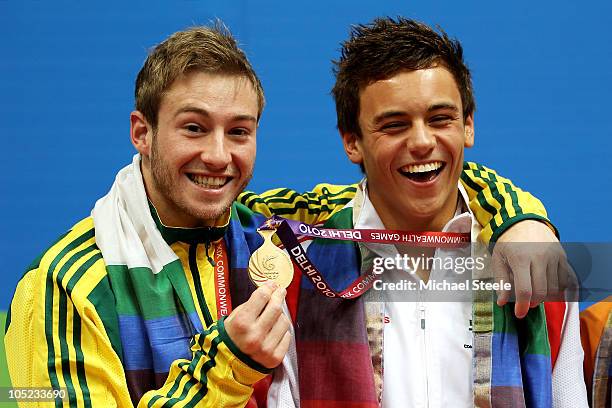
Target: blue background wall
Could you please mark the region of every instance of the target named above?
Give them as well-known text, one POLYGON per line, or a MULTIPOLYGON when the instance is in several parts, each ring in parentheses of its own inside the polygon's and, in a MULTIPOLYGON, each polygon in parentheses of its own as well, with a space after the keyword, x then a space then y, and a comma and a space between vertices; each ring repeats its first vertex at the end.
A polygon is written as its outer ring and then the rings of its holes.
POLYGON ((117 170, 126 165, 134 151, 129 142, 129 113, 133 105, 133 82, 149 48, 177 30, 218 17, 224 20, 238 38, 263 81, 268 102, 258 134, 259 149, 255 176, 249 188, 258 190, 279 186, 307 189, 321 181, 348 183, 359 179, 359 171, 344 158, 335 126, 335 112, 329 91, 333 83, 330 60, 338 55, 339 42, 347 37, 350 23, 366 22, 379 15, 405 15, 438 25, 462 41, 474 78, 477 99, 476 146, 467 153, 468 159, 484 162, 542 199, 566 241, 609 241, 612 176, 609 155, 612 148, 611 94, 612 34, 609 23, 612 6, 610 1, 500 2, 469 2, 355 1, 285 2, 242 1, 101 3, 0 1, 0 138, 3 148, 0 163, 0 309, 6 310, 15 285, 28 263, 63 231, 88 214, 96 199, 107 191, 117 170))

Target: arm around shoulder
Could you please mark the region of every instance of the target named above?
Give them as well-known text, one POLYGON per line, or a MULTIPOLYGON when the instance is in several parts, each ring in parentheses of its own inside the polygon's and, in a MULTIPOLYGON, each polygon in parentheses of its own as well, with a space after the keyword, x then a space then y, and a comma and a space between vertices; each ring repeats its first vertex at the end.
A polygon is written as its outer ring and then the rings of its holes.
POLYGON ((473 162, 465 162, 460 179, 468 195, 469 205, 479 223, 483 227, 478 239, 486 243, 497 241, 500 235, 517 223, 524 220, 537 220, 543 222, 551 228, 554 233, 558 235, 557 231, 547 217, 547 212, 541 201, 528 192, 524 191, 513 184, 511 180, 498 175, 494 170, 473 162))
POLYGON ((310 191, 299 193, 295 190, 284 188, 279 188, 266 191, 259 194, 252 192, 245 192, 239 195, 238 201, 252 210, 267 217, 274 215, 311 224, 316 224, 324 222, 336 212, 342 209, 355 196, 356 184, 350 185, 335 185, 323 183, 317 185, 310 191))

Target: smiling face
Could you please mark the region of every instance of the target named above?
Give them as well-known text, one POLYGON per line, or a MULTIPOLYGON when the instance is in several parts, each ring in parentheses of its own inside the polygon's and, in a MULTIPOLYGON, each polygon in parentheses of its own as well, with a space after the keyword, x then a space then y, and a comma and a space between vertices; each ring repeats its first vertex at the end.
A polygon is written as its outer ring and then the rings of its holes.
POLYGON ((342 134, 345 148, 350 160, 364 166, 368 181, 369 197, 386 227, 392 229, 415 230, 441 230, 454 213, 458 194, 457 183, 463 167, 463 148, 472 146, 474 135, 473 116, 463 117, 460 93, 452 74, 445 68, 439 67, 401 72, 390 78, 372 83, 361 90, 360 98, 359 124, 362 135, 358 137, 352 133, 342 134))
POLYGON ((139 111, 132 112, 132 142, 142 156, 141 166, 147 193, 165 225, 180 227, 194 227, 214 224, 216 220, 227 212, 233 201, 246 186, 252 175, 256 152, 256 137, 258 106, 257 95, 249 80, 244 77, 212 74, 203 72, 190 72, 175 80, 163 97, 159 109, 156 132, 139 111))

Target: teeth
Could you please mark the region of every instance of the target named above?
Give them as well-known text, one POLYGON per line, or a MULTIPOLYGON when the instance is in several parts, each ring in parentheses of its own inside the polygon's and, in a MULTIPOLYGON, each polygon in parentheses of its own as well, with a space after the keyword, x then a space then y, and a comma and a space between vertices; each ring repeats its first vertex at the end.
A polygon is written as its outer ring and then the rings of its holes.
POLYGON ((190 175, 190 179, 197 184, 203 187, 208 188, 219 188, 225 184, 227 180, 227 177, 216 177, 196 175, 190 175))
POLYGON ((435 161, 437 162, 433 162, 425 164, 417 164, 404 166, 401 170, 404 172, 413 173, 422 173, 437 170, 442 167, 443 163, 439 161, 435 161))

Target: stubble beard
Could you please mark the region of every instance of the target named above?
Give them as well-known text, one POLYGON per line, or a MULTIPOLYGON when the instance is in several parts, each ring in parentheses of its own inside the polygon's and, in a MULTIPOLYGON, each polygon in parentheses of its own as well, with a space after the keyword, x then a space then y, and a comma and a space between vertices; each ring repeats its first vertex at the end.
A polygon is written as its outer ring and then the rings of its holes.
POLYGON ((155 133, 152 139, 151 153, 149 158, 152 177, 156 188, 165 201, 171 204, 173 211, 179 211, 197 220, 203 225, 209 225, 227 212, 230 208, 237 197, 246 187, 252 176, 253 170, 252 168, 240 187, 234 197, 211 208, 200 208, 192 206, 183 198, 178 190, 179 187, 172 181, 170 166, 165 161, 162 154, 159 151, 155 133))

